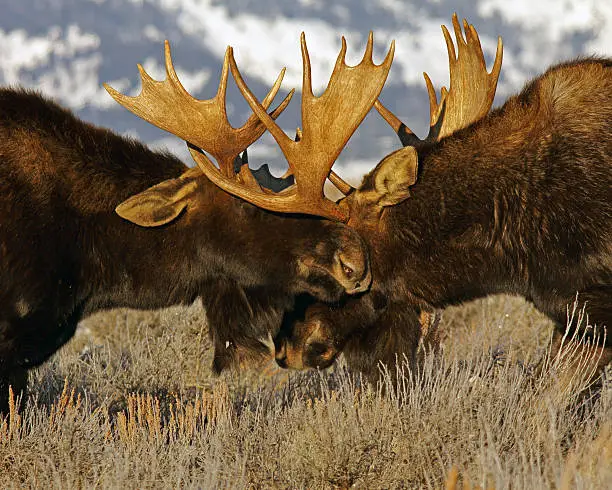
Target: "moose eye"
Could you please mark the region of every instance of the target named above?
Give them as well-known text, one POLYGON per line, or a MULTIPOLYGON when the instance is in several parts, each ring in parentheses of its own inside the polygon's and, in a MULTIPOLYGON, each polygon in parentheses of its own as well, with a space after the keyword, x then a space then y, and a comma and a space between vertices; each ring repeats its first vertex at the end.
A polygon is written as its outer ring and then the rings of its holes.
POLYGON ((348 266, 344 264, 342 264, 343 271, 346 276, 350 278, 353 275, 354 271, 353 269, 348 266))

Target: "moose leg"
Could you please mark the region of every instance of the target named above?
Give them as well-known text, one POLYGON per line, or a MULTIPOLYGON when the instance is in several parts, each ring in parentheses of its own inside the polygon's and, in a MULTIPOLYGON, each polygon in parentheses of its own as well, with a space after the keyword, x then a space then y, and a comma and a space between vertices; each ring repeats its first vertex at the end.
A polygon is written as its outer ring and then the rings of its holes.
MULTIPOLYGON (((612 361, 612 285, 603 285, 587 289, 578 294, 578 304, 577 309, 584 307, 587 316, 582 322, 580 326, 581 331, 577 332, 575 338, 580 341, 583 337, 583 333, 582 329, 589 327, 584 336, 586 340, 598 340, 598 358, 599 356, 598 367, 600 371, 602 369, 612 361)), ((560 317, 557 322, 553 346, 560 347, 565 331, 565 322, 561 323, 560 317)), ((575 299, 573 298, 567 302, 570 308, 575 299)), ((578 319, 574 319, 575 324, 578 319)), ((558 316, 561 317, 561 311, 558 316)))
POLYGON ((588 373, 592 373, 590 380, 599 375, 604 368, 612 361, 612 347, 610 326, 612 325, 612 286, 597 286, 583 291, 578 294, 578 303, 576 307, 572 324, 567 328, 568 320, 567 310, 572 311, 576 296, 570 296, 556 300, 555 310, 547 312, 555 320, 556 326, 552 342, 551 359, 565 357, 570 367, 555 374, 556 390, 561 393, 571 389, 573 383, 582 376, 575 376, 578 370, 588 373), (578 313, 583 308, 587 316, 578 324, 578 313), (604 327, 607 327, 607 335, 604 336, 604 327), (592 344, 596 339, 597 345, 592 344), (605 336, 605 343, 602 344, 605 336))
POLYGON ((45 311, 36 311, 23 318, 14 319, 0 323, 0 412, 8 408, 8 387, 11 386, 15 396, 26 393, 28 369, 41 365, 73 336, 82 312, 82 308, 76 308, 72 314, 59 322, 50 320, 51 316, 45 311))
POLYGON ((345 346, 344 353, 350 368, 363 372, 371 381, 377 381, 385 370, 393 381, 400 370, 406 367, 413 369, 417 362, 417 352, 420 341, 430 342, 422 338, 422 328, 420 311, 412 305, 402 302, 388 304, 385 313, 379 317, 375 323, 363 331, 361 335, 350 340, 345 346))
POLYGON ((19 330, 14 322, 7 320, 0 320, 0 416, 8 413, 9 409, 9 387, 11 387, 15 397, 19 396, 21 393, 25 394, 25 390, 27 386, 27 369, 19 366, 15 361, 16 339, 13 333, 19 330))
POLYGON ((254 290, 245 290, 233 281, 227 280, 219 280, 216 285, 216 291, 202 298, 208 321, 209 334, 214 346, 213 371, 218 374, 228 368, 236 368, 260 365, 263 361, 271 359, 270 347, 265 343, 270 333, 275 333, 280 327, 283 311, 290 308, 290 303, 276 305, 270 304, 270 296, 266 291, 254 290))
MULTIPOLYGON (((602 329, 601 336, 605 327, 607 331, 605 342, 605 346, 608 350, 612 350, 612 285, 605 285, 592 288, 580 293, 578 297, 580 302, 586 304, 586 311, 589 320, 589 324, 594 325, 602 329)), ((608 354, 608 363, 612 360, 608 354)))
POLYGON ((0 373, 0 416, 3 415, 8 414, 9 410, 9 386, 12 389, 15 399, 21 395, 23 400, 26 394, 27 382, 28 378, 27 373, 27 369, 21 368, 17 368, 5 373, 0 373))
POLYGON ((70 316, 58 321, 51 320, 51 315, 41 311, 14 323, 12 330, 15 334, 11 340, 12 346, 11 356, 13 360, 12 364, 26 369, 39 366, 48 359, 73 337, 82 314, 82 308, 77 308, 70 316))

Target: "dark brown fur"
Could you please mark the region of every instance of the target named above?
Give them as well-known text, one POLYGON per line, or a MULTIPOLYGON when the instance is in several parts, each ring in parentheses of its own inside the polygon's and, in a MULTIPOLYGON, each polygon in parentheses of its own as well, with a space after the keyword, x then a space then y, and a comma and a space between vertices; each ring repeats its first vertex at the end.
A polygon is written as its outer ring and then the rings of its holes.
MULTIPOLYGON (((286 365, 286 351, 296 347, 304 353, 303 367, 328 366, 342 348, 352 366, 365 371, 376 370, 377 361, 392 363, 398 354, 414 358, 420 335, 417 312, 433 310, 496 293, 521 294, 562 328, 566 328, 566 309, 576 298, 586 306, 590 325, 612 326, 612 60, 588 59, 557 65, 527 85, 522 92, 478 122, 438 142, 419 146, 419 178, 404 203, 384 208, 380 215, 360 197, 374 189, 374 177, 380 165, 365 178, 361 187, 345 200, 351 211, 350 223, 370 245, 374 280, 371 292, 333 307, 318 305, 306 310, 305 317, 277 339, 279 362, 286 365), (317 348, 309 354, 313 342, 317 348)), ((610 347, 612 334, 608 333, 606 344, 610 347)))
POLYGON ((230 196, 209 182, 197 168, 191 170, 170 154, 151 151, 139 143, 85 123, 57 105, 32 92, 0 88, 0 411, 7 392, 7 384, 14 383, 17 391, 24 387, 26 369, 39 365, 71 338, 80 319, 96 310, 113 307, 158 308, 180 303, 187 304, 202 296, 216 350, 214 369, 218 371, 229 365, 238 346, 263 350, 259 339, 277 331, 283 311, 292 307, 294 295, 307 292, 325 301, 340 299, 345 290, 331 272, 341 250, 367 266, 367 252, 358 234, 343 225, 314 218, 281 216, 261 210, 230 196), (159 228, 141 228, 115 214, 115 207, 129 197, 170 178, 178 186, 186 180, 195 183, 194 195, 185 211, 175 220, 159 228), (304 257, 312 267, 303 264, 304 257))

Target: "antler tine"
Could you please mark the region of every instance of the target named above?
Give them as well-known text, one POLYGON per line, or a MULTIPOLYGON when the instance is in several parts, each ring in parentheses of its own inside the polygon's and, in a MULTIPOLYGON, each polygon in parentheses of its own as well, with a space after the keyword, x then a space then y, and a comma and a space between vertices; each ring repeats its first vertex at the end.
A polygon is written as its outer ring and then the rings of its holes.
MULTIPOLYGON (((300 39, 300 43, 302 58, 303 72, 302 95, 302 100, 305 96, 313 97, 311 74, 311 66, 310 59, 305 39, 305 33, 301 31, 300 39)), ((340 54, 343 55, 346 51, 346 42, 344 37, 342 37, 342 48, 340 54)), ((338 65, 338 58, 335 64, 338 65)))
MULTIPOLYGON (((496 48, 496 53, 493 67, 489 76, 497 82, 499 78, 501 71, 503 56, 503 44, 501 36, 498 36, 496 48)), ((478 36, 473 26, 470 27, 474 32, 478 36)))
POLYGON ((346 182, 332 170, 330 170, 329 179, 332 183, 340 192, 346 196, 355 188, 346 182))
POLYGON ((368 40, 366 45, 366 49, 365 51, 361 63, 366 62, 368 61, 373 63, 373 32, 369 30, 368 40))
POLYGON ((151 77, 148 74, 140 63, 137 63, 137 68, 141 77, 141 81, 143 85, 154 82, 155 80, 151 77))
MULTIPOLYGON (((142 88, 138 96, 130 97, 118 92, 106 84, 104 86, 111 96, 119 103, 138 116, 194 145, 207 151, 215 157, 223 174, 231 178, 234 174, 233 165, 234 158, 263 134, 265 127, 257 117, 251 117, 241 128, 234 128, 228 123, 225 104, 229 58, 232 52, 230 47, 227 52, 216 97, 208 100, 199 100, 192 97, 181 84, 174 68, 169 44, 166 40, 164 49, 165 57, 166 79, 162 81, 153 80, 139 64, 142 88)), ((263 107, 268 108, 278 91, 284 74, 284 69, 263 102, 263 107)), ((288 104, 294 92, 292 90, 271 114, 272 119, 277 117, 288 104)))
POLYGON ((224 56, 224 61, 222 66, 222 70, 219 84, 216 96, 215 97, 219 102, 222 111, 226 116, 227 121, 226 103, 227 87, 227 83, 229 71, 229 57, 231 52, 233 52, 233 48, 231 46, 227 46, 224 56))
POLYGON ((398 136, 403 146, 416 146, 422 142, 399 118, 378 100, 374 104, 375 108, 383 118, 393 129, 398 136))
POLYGON ((434 128, 439 117, 439 112, 444 103, 445 100, 448 93, 445 87, 442 87, 441 92, 441 99, 439 105, 438 103, 436 91, 431 80, 429 76, 426 72, 422 72, 424 77, 428 94, 430 115, 430 131, 429 135, 431 136, 434 128))
POLYGON ((345 64, 346 42, 344 38, 333 72, 325 92, 319 97, 315 97, 312 91, 311 66, 304 33, 301 34, 301 46, 303 70, 302 109, 303 131, 298 141, 291 140, 266 112, 244 81, 232 55, 229 62, 232 73, 240 90, 252 109, 274 137, 286 158, 291 172, 295 178, 295 185, 274 196, 265 195, 245 189, 241 190, 230 184, 222 186, 225 190, 259 206, 275 211, 307 213, 344 221, 348 218, 335 203, 324 197, 323 190, 324 181, 328 178, 343 192, 348 193, 351 187, 335 174, 330 176, 331 168, 340 152, 372 106, 380 93, 388 74, 394 54, 394 42, 382 64, 376 65, 372 62, 373 38, 371 34, 363 60, 356 66, 350 67, 345 64))
MULTIPOLYGON (((183 96, 191 97, 180 81, 173 65, 170 46, 168 40, 165 40, 164 45, 164 56, 166 76, 168 81, 177 89, 181 92, 183 96)), ((151 77, 142 69, 141 74, 145 74, 149 79, 151 77)), ((220 82, 219 92, 222 84, 220 82)), ((222 77, 222 83, 223 81, 223 75, 222 77)))

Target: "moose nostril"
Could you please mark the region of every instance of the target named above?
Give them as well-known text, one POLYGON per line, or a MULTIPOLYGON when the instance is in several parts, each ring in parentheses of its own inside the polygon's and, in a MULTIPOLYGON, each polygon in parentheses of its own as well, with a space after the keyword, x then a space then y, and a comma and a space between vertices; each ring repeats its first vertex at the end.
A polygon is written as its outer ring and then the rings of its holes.
POLYGON ((317 342, 313 342, 315 343, 310 344, 308 348, 310 356, 317 356, 315 357, 321 356, 327 353, 329 349, 327 345, 323 343, 317 342))
POLYGON ((313 368, 324 369, 333 364, 337 351, 330 344, 323 342, 313 342, 308 345, 305 353, 306 365, 313 368))
POLYGON ((286 344, 283 342, 280 347, 276 350, 275 357, 275 359, 278 365, 283 368, 287 368, 287 353, 286 344))
POLYGON ((283 348, 282 352, 276 353, 275 358, 277 364, 282 368, 287 368, 287 358, 285 350, 283 348))

